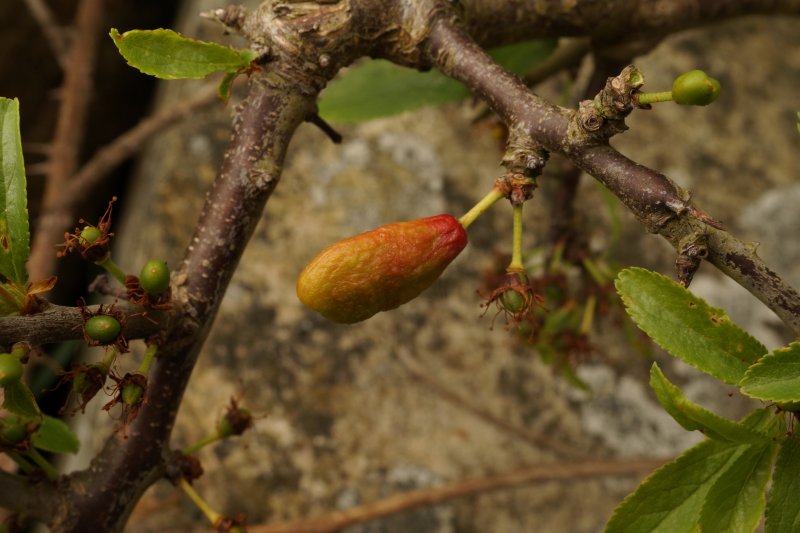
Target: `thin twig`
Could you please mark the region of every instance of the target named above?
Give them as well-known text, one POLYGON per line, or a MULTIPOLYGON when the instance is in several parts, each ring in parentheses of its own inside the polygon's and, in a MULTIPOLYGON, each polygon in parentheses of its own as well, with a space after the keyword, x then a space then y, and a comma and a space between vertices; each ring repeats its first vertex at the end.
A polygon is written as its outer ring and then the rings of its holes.
POLYGON ((371 521, 418 507, 432 505, 457 498, 471 496, 490 491, 547 481, 586 479, 610 476, 635 476, 651 471, 665 463, 669 459, 633 459, 612 461, 590 461, 573 464, 549 465, 521 468, 509 473, 457 482, 440 487, 403 493, 388 497, 382 500, 343 511, 336 511, 315 519, 292 522, 254 526, 247 528, 252 533, 331 533, 346 527, 371 521))
POLYGON ((144 119, 107 145, 99 149, 88 162, 84 164, 71 180, 65 192, 64 202, 74 206, 78 198, 90 191, 118 165, 141 149, 155 134, 178 123, 195 112, 218 102, 216 83, 210 83, 203 86, 191 97, 173 106, 168 107, 144 119))
POLYGON ((62 99, 52 145, 50 172, 47 177, 39 222, 33 241, 28 267, 29 276, 35 280, 49 277, 55 269, 56 259, 53 247, 60 237, 63 230, 71 221, 71 212, 63 206, 62 194, 77 165, 78 155, 84 137, 89 98, 92 93, 92 78, 103 13, 103 0, 82 0, 78 6, 76 19, 75 38, 69 53, 62 91, 62 99))
POLYGON ((441 71, 464 83, 476 94, 484 98, 510 128, 524 126, 525 132, 551 151, 563 154, 574 164, 600 181, 623 202, 651 232, 660 234, 678 249, 687 236, 705 233, 708 237, 708 254, 706 259, 758 298, 781 318, 796 334, 800 334, 800 294, 767 266, 753 248, 725 231, 721 231, 716 223, 689 202, 688 194, 662 174, 635 162, 618 152, 606 142, 595 141, 593 137, 577 135, 575 131, 580 115, 554 106, 529 91, 522 81, 499 66, 459 27, 444 17, 434 24, 428 39, 426 56, 441 71))
POLYGON ((44 0, 25 0, 26 5, 31 14, 38 24, 56 60, 63 71, 67 70, 67 56, 68 44, 65 32, 56 22, 51 10, 44 0))
POLYGON ((433 377, 430 372, 423 369, 418 361, 412 356, 401 349, 396 351, 397 358, 401 365, 416 382, 423 385, 431 392, 460 409, 470 413, 500 430, 517 438, 523 442, 538 449, 547 449, 560 456, 575 460, 583 460, 587 459, 587 454, 565 443, 538 433, 532 432, 510 423, 487 410, 478 406, 444 385, 433 377))
POLYGON ((329 137, 332 142, 339 145, 342 141, 342 135, 338 132, 326 121, 316 113, 314 113, 306 120, 316 126, 329 137))

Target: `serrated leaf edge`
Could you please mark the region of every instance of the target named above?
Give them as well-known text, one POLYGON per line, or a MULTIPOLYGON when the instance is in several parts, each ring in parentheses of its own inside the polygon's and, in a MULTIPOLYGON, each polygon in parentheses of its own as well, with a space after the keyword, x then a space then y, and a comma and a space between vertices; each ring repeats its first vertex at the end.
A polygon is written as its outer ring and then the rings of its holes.
MULTIPOLYGON (((619 281, 630 273, 639 272, 644 273, 669 282, 680 287, 675 281, 664 275, 641 267, 628 267, 619 272, 615 281, 615 289, 625 305, 626 312, 631 318, 634 323, 644 332, 640 322, 632 312, 631 307, 628 303, 630 299, 620 291, 619 281)), ((722 377, 711 374, 705 369, 702 368, 692 361, 687 360, 680 356, 673 354, 668 348, 663 345, 663 340, 656 338, 645 332, 652 341, 676 358, 704 373, 731 385, 738 385, 739 380, 736 381, 724 379, 722 377)), ((751 335, 730 319, 726 312, 722 309, 714 307, 709 304, 703 299, 693 294, 689 293, 694 298, 705 308, 723 315, 731 325, 735 327, 748 338, 762 347, 766 353, 766 349, 760 341, 751 335)), ((744 360, 743 363, 747 364, 744 360)))

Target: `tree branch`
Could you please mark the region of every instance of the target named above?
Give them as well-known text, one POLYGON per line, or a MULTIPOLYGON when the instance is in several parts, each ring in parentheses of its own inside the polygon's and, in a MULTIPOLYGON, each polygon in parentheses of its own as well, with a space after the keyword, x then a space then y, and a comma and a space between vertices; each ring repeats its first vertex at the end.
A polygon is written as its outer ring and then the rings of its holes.
POLYGON ((192 114, 217 102, 217 84, 212 82, 203 86, 192 96, 176 105, 141 120, 138 124, 116 138, 109 144, 99 149, 89 161, 84 164, 72 178, 63 191, 62 203, 72 212, 79 201, 119 164, 136 153, 148 141, 159 132, 178 123, 192 114))
POLYGON ((92 78, 103 10, 103 0, 83 0, 79 3, 76 19, 75 38, 70 49, 61 92, 61 103, 53 141, 40 217, 33 240, 27 271, 32 280, 39 280, 49 277, 55 269, 56 258, 53 248, 60 238, 65 228, 72 222, 70 211, 64 209, 61 196, 77 165, 79 151, 83 141, 88 104, 92 91, 92 78))
POLYGON ((45 522, 49 521, 56 508, 48 503, 56 500, 57 488, 55 484, 46 481, 32 482, 26 477, 16 475, 0 470, 0 508, 9 509, 26 517, 30 517, 45 522))
POLYGON ((66 70, 68 59, 66 52, 68 48, 67 41, 64 30, 58 26, 51 10, 43 0, 24 0, 29 11, 38 24, 57 62, 63 71, 66 70))
POLYGON ((593 125, 582 123, 582 115, 551 105, 529 91, 520 80, 500 67, 463 31, 449 20, 442 18, 432 26, 426 57, 442 71, 464 83, 485 100, 503 119, 509 127, 525 131, 549 150, 563 154, 578 167, 602 182, 636 215, 649 231, 662 235, 680 252, 683 243, 700 235, 708 237, 706 259, 752 293, 777 314, 796 334, 800 335, 800 295, 762 262, 753 248, 726 232, 713 227, 714 222, 691 204, 687 194, 662 174, 632 161, 609 146, 605 139, 625 126, 621 119, 593 125), (588 126, 597 127, 597 131, 589 131, 588 126), (601 128, 609 128, 611 133, 605 133, 601 128))
MULTIPOLYGON (((37 344, 46 344, 70 340, 83 339, 83 327, 84 320, 79 308, 49 304, 44 311, 29 315, 0 317, 0 346, 9 346, 17 342, 25 341, 37 344)), ((124 304, 114 306, 126 317, 122 333, 126 339, 146 338, 160 331, 169 324, 169 313, 149 311, 145 316, 142 308, 124 304)), ((87 306, 87 311, 96 312, 99 306, 87 306)))
POLYGON ((174 277, 173 303, 175 307, 173 321, 149 376, 145 402, 136 419, 127 427, 128 438, 112 437, 94 460, 91 468, 73 475, 67 488, 60 496, 67 511, 53 527, 66 531, 115 531, 122 528, 133 506, 147 487, 162 476, 169 453, 169 438, 183 393, 225 290, 268 199, 278 182, 287 146, 295 128, 313 112, 316 93, 303 88, 281 76, 280 65, 273 65, 269 75, 258 75, 251 79, 249 93, 237 113, 232 141, 226 153, 220 174, 207 201, 182 266, 174 277))
POLYGON ((422 506, 433 505, 457 498, 475 495, 480 493, 546 481, 588 479, 596 477, 641 475, 662 465, 665 459, 635 459, 614 461, 596 461, 522 468, 509 473, 457 482, 445 486, 397 494, 375 502, 343 511, 337 511, 315 519, 284 523, 255 526, 247 529, 252 533, 333 533, 345 527, 363 523, 422 506))

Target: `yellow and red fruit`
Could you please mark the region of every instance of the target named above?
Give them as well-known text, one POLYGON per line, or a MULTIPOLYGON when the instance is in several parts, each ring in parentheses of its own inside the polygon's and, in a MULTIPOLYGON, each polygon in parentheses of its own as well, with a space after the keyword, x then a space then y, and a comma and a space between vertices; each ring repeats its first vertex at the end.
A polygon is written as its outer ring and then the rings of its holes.
POLYGON ((433 283, 467 244, 467 234, 456 218, 444 214, 412 221, 392 223, 338 242, 327 248, 308 264, 300 275, 296 286, 298 296, 305 305, 317 311, 330 320, 339 323, 355 323, 366 319, 381 311, 391 310, 413 299, 433 283))

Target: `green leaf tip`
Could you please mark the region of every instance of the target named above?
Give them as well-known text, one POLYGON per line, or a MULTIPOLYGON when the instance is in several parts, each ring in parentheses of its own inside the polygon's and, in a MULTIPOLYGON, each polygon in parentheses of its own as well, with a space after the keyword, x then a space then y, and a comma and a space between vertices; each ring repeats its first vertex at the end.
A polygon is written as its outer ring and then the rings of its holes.
POLYGON ((214 43, 188 38, 170 29, 140 30, 133 30, 120 34, 116 28, 112 28, 109 34, 122 55, 131 66, 146 74, 163 79, 201 79, 215 72, 236 72, 247 68, 259 56, 255 51, 244 49, 236 49, 214 43))
POLYGON ((763 401, 786 402, 800 402, 800 342, 794 342, 785 347, 777 349, 762 357, 756 364, 750 366, 739 384, 743 394, 763 401))
POLYGON ((27 281, 27 272, 25 266, 29 255, 30 237, 27 203, 26 178, 19 125, 20 121, 18 99, 0 98, 0 276, 12 281, 17 286, 24 286, 27 281))
POLYGON ((700 370, 728 384, 737 385, 750 365, 767 351, 763 345, 731 321, 725 311, 713 307, 678 284, 663 275, 640 268, 629 268, 620 272, 614 284, 626 307, 626 310, 638 327, 669 353, 700 370))

